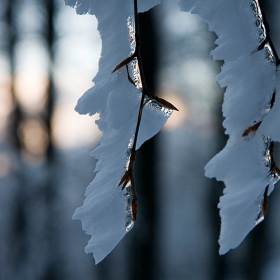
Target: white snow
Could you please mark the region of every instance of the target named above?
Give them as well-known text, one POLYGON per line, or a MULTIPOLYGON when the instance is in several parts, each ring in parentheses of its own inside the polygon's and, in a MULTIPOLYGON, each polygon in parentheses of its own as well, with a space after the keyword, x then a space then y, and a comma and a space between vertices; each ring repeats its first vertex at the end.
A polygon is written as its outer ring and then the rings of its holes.
POLYGON ((182 0, 178 3, 183 11, 190 11, 197 14, 209 25, 209 29, 217 34, 218 38, 216 42, 218 46, 212 53, 214 59, 224 60, 225 64, 217 78, 222 87, 226 87, 223 108, 225 120, 223 124, 229 137, 226 147, 205 166, 206 176, 213 177, 224 182, 226 187, 218 205, 222 221, 219 241, 221 255, 229 250, 237 247, 255 226, 261 210, 265 188, 269 185, 268 196, 273 189, 276 181, 271 174, 271 157, 269 147, 270 141, 279 141, 279 105, 278 88, 279 81, 274 54, 269 52, 269 44, 261 50, 257 49, 266 37, 266 33, 257 0, 182 0), (275 91, 277 100, 273 104, 272 99, 275 91))
MULTIPOLYGON (((225 62, 217 78, 222 87, 226 87, 223 109, 225 120, 223 124, 229 137, 226 147, 205 166, 206 176, 215 177, 225 183, 226 187, 218 205, 222 221, 220 239, 220 253, 224 254, 229 250, 238 246, 250 231, 256 226, 261 210, 265 188, 270 185, 268 195, 273 191, 275 181, 271 173, 270 141, 279 141, 278 119, 280 102, 277 93, 279 81, 275 59, 268 43, 261 50, 257 49, 267 36, 257 0, 181 0, 179 3, 181 10, 198 14, 218 36, 216 49, 212 51, 213 58, 225 62), (272 102, 275 92, 277 98, 272 102)), ((97 17, 99 30, 103 46, 97 76, 93 79, 94 85, 79 99, 76 109, 80 114, 100 114, 100 119, 96 122, 103 134, 100 146, 91 153, 99 160, 96 166, 96 177, 87 189, 84 205, 76 210, 74 218, 81 219, 83 228, 91 237, 85 252, 92 252, 98 264, 117 244, 127 232, 125 228, 126 212, 126 190, 121 191, 118 184, 125 170, 129 156, 129 149, 133 140, 141 95, 141 91, 128 82, 125 69, 121 69, 112 74, 112 70, 123 60, 131 55, 131 48, 127 23, 128 18, 133 18, 133 1, 122 1, 110 0, 102 1, 65 0, 66 4, 76 8, 78 14, 90 13, 97 17)), ((172 112, 155 101, 149 101, 144 108, 137 144, 137 148, 160 130, 172 112)), ((159 0, 147 1, 138 1, 140 12, 146 11, 159 3, 159 0)))
MULTIPOLYGON (((92 115, 99 113, 99 118, 96 122, 103 135, 100 140, 100 145, 90 154, 98 159, 95 171, 97 175, 87 189, 84 204, 75 211, 73 218, 81 220, 83 228, 91 237, 86 248, 86 253, 93 253, 96 263, 102 261, 113 249, 130 229, 126 227, 130 214, 127 209, 127 187, 123 191, 118 185, 126 169, 135 132, 142 92, 128 81, 125 66, 112 74, 113 69, 122 61, 131 55, 132 47, 129 41, 130 37, 127 22, 129 18, 134 19, 133 1, 119 1, 113 0, 95 1, 77 1, 65 0, 66 4, 76 8, 78 14, 90 13, 95 15, 98 21, 98 28, 102 41, 102 49, 98 72, 93 80, 94 84, 79 100, 76 109, 79 113, 92 115)), ((154 136, 162 127, 172 112, 155 101, 148 101, 144 108, 137 143, 137 149, 148 139, 154 136)), ((160 2, 159 0, 147 1, 141 0, 139 4, 139 11, 142 12, 151 8, 160 2)))

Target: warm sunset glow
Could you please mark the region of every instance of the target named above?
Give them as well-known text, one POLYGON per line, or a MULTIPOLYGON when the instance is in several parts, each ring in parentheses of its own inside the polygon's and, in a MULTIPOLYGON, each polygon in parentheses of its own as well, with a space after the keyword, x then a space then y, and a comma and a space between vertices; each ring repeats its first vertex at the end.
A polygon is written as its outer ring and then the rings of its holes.
POLYGON ((30 120, 23 121, 20 126, 19 130, 19 134, 22 141, 24 150, 24 154, 29 158, 33 160, 39 160, 43 159, 46 152, 47 146, 49 141, 45 126, 43 122, 36 119, 28 119, 30 120))
POLYGON ((15 86, 15 94, 18 101, 22 107, 24 111, 30 114, 37 114, 42 111, 45 105, 45 101, 47 88, 49 83, 46 73, 39 72, 34 70, 26 69, 27 70, 20 71, 16 74, 14 82, 15 86))
POLYGON ((0 140, 4 137, 9 115, 12 109, 12 103, 10 91, 10 84, 11 80, 10 75, 7 74, 9 73, 3 72, 1 70, 0 75, 0 140))
POLYGON ((92 145, 92 143, 97 142, 101 135, 100 132, 95 124, 95 120, 99 117, 95 116, 83 116, 78 114, 74 109, 74 103, 67 102, 69 103, 58 104, 56 109, 54 113, 53 122, 53 140, 56 146, 63 149, 68 149, 73 148, 79 146, 92 145))
POLYGON ((166 123, 163 128, 163 130, 171 130, 176 129, 185 124, 188 114, 186 103, 180 95, 170 91, 160 91, 158 94, 159 97, 165 99, 176 107, 177 107, 179 111, 173 111, 172 115, 171 116, 166 123))
POLYGON ((9 155, 8 154, 8 153, 1 152, 0 155, 0 178, 4 177, 10 173, 11 169, 11 159, 9 155))

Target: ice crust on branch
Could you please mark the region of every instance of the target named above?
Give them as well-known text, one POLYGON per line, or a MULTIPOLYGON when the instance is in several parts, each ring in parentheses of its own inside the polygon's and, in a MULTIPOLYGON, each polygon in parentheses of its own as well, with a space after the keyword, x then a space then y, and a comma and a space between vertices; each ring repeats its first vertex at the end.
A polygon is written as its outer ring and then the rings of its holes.
POLYGON ((225 182, 226 187, 218 205, 222 221, 219 242, 221 255, 238 246, 246 236, 265 216, 264 209, 266 205, 265 191, 268 187, 267 196, 270 194, 279 178, 279 174, 275 169, 275 165, 273 157, 273 142, 280 140, 279 120, 280 114, 280 102, 278 94, 279 82, 277 63, 277 55, 273 50, 269 40, 268 35, 258 0, 181 0, 179 3, 181 10, 197 14, 209 25, 209 29, 217 34, 218 38, 216 42, 218 46, 212 53, 214 59, 225 61, 221 72, 217 78, 222 87, 226 87, 223 107, 224 123, 229 139, 224 149, 205 166, 206 176, 225 182))
MULTIPOLYGON (((80 114, 99 115, 98 126, 102 133, 100 145, 90 154, 98 159, 95 170, 96 176, 87 189, 84 204, 75 211, 73 218, 81 220, 83 229, 91 237, 85 249, 86 253, 93 253, 96 264, 106 257, 133 226, 131 205, 132 201, 131 181, 123 190, 119 183, 129 164, 142 93, 140 88, 135 86, 128 81, 128 76, 125 66, 113 73, 113 69, 122 61, 132 55, 136 44, 132 40, 133 34, 134 10, 133 1, 101 0, 74 1, 70 0, 65 0, 66 4, 75 8, 78 14, 89 13, 95 15, 98 21, 98 28, 102 41, 102 50, 99 65, 99 71, 93 80, 94 84, 78 101, 76 109, 80 114)), ((154 100, 147 100, 143 110, 136 146, 136 150, 147 140, 152 137, 159 131, 170 116, 173 111, 154 100)), ((158 4, 160 0, 139 0, 138 5, 138 11, 143 12, 158 4)), ((130 63, 129 68, 130 75, 135 75, 135 69, 130 63)))

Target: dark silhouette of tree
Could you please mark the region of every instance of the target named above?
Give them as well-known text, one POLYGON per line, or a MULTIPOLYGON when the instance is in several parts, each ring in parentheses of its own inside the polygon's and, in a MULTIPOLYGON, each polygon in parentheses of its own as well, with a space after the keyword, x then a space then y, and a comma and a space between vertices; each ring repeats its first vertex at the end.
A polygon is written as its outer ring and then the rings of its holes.
MULTIPOLYGON (((158 216, 157 208, 158 206, 158 194, 157 175, 157 163, 158 153, 157 144, 159 135, 144 143, 137 154, 136 169, 136 183, 139 200, 139 219, 136 225, 137 232, 134 234, 134 238, 131 243, 130 254, 131 266, 130 279, 155 279, 158 272, 157 259, 157 238, 158 216)), ((158 47, 157 42, 157 29, 154 21, 154 10, 139 14, 139 19, 141 42, 141 55, 146 83, 150 92, 156 95, 157 87, 156 83, 157 73, 157 64, 158 58, 157 51, 158 47)))

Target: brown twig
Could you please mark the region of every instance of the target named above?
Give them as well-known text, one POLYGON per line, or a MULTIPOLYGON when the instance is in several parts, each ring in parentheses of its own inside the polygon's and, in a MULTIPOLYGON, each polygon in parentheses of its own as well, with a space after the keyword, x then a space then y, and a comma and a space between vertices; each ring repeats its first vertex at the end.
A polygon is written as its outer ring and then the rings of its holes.
POLYGON ((136 125, 132 148, 128 167, 126 171, 119 182, 119 186, 122 186, 122 191, 128 184, 131 186, 132 204, 132 209, 133 221, 137 220, 136 219, 137 213, 137 201, 136 190, 134 180, 134 165, 136 158, 136 147, 139 131, 142 116, 143 108, 149 101, 153 99, 160 103, 164 106, 170 109, 179 111, 176 107, 169 102, 161 98, 152 95, 148 89, 145 79, 144 70, 142 62, 140 47, 140 35, 139 28, 138 11, 137 0, 133 0, 134 2, 134 7, 135 29, 135 39, 136 43, 135 52, 129 57, 125 59, 116 66, 112 72, 112 73, 125 66, 126 68, 128 79, 129 82, 135 85, 129 74, 128 69, 128 64, 135 59, 137 59, 139 70, 142 87, 142 94, 139 107, 138 113, 138 117, 136 125), (145 100, 146 96, 148 98, 145 100))

